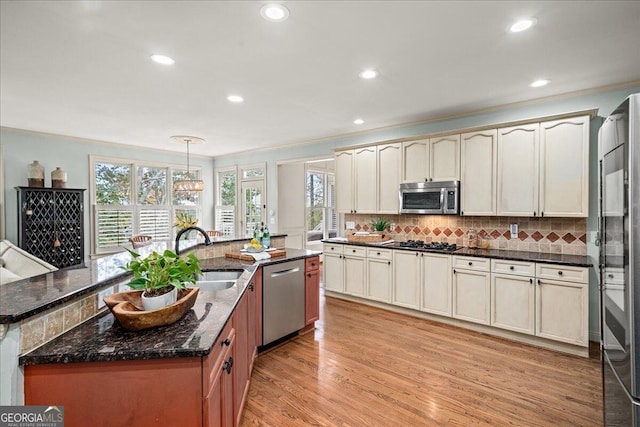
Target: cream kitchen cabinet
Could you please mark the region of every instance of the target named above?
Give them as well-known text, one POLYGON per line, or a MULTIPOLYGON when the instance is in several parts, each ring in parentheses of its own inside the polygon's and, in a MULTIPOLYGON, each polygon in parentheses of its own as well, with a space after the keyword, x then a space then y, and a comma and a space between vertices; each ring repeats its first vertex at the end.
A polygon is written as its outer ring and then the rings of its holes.
POLYGON ((461 215, 472 216, 495 216, 497 212, 497 204, 496 200, 497 190, 497 129, 492 129, 461 134, 461 197, 461 215))
POLYGON ((353 165, 353 160, 354 154, 353 150, 345 150, 335 152, 335 178, 336 200, 336 210, 340 213, 353 213, 355 207, 354 202, 355 196, 354 192, 353 165))
POLYGON ((367 248, 367 291, 366 295, 368 299, 375 300, 387 303, 391 302, 393 286, 393 262, 392 264, 393 255, 392 250, 388 249, 372 248, 367 248))
POLYGON ((539 123, 531 124, 498 129, 497 190, 497 216, 538 216, 539 160, 539 123))
POLYGON ((536 284, 535 288, 536 308, 536 336, 581 346, 588 346, 588 268, 537 263, 536 268, 536 284))
POLYGON ((458 256, 453 256, 453 277, 452 282, 453 294, 452 317, 467 321, 489 325, 490 323, 490 306, 491 298, 490 293, 491 289, 490 282, 490 260, 486 258, 481 258, 458 256))
POLYGON ((534 283, 535 269, 535 263, 492 259, 491 264, 491 326, 532 335, 535 333, 535 287, 534 283))
POLYGON ((545 122, 540 123, 540 167, 539 208, 541 216, 560 217, 588 217, 589 148, 589 116, 581 116, 572 118, 545 122))
POLYGON ((394 275, 393 280, 392 304, 414 309, 420 309, 419 289, 420 271, 420 253, 415 251, 393 250, 393 271, 394 275))
POLYGON ((452 256, 447 254, 421 253, 421 286, 422 286, 420 310, 431 313, 450 317, 452 314, 452 256))
MULTIPOLYGON (((398 214, 399 210, 399 200, 398 191, 401 178, 402 143, 395 143, 391 144, 377 145, 377 176, 378 200, 377 212, 383 214, 398 214)), ((369 171, 369 180, 370 176, 371 171, 369 171)))
POLYGON ((402 147, 402 151, 403 173, 402 178, 403 182, 442 181, 460 180, 460 134, 438 137, 423 140, 407 141, 403 142, 402 147))
POLYGON ((366 262, 365 264, 366 248, 361 246, 345 246, 343 254, 344 278, 344 292, 348 294, 361 297, 365 296, 366 262))
POLYGON ((324 244, 323 249, 324 288, 329 291, 340 292, 340 293, 344 292, 344 277, 343 244, 324 244))
POLYGON ((355 180, 354 193, 355 197, 354 202, 354 213, 365 214, 372 213, 376 213, 377 207, 377 180, 374 178, 377 170, 377 146, 370 146, 354 149, 354 182, 355 180))

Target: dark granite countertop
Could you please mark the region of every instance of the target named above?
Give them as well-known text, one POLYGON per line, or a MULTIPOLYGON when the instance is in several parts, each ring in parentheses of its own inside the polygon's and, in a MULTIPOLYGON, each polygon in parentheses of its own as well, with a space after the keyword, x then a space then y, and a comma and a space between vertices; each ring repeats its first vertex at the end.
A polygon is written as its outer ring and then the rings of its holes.
MULTIPOLYGON (((15 323, 57 306, 67 303, 101 288, 105 288, 127 278, 128 274, 120 268, 126 264, 131 258, 128 252, 124 251, 90 261, 82 266, 57 271, 16 281, 0 286, 0 324, 6 324, 15 323)), ((167 249, 174 249, 175 241, 155 242, 151 245, 135 250, 142 255, 167 249)), ((212 239, 212 245, 249 240, 249 238, 225 237, 217 237, 212 239)), ((180 240, 180 251, 192 249, 201 246, 201 242, 194 240, 180 240)), ((274 234, 273 238, 285 236, 287 234, 274 234)))
POLYGON ((244 269, 245 271, 232 288, 219 291, 200 291, 194 307, 179 321, 171 325, 142 331, 135 332, 124 330, 108 311, 88 321, 35 350, 20 357, 19 361, 20 365, 34 364, 153 359, 162 358, 197 357, 207 355, 230 317, 238 301, 245 291, 258 266, 290 261, 319 255, 319 252, 286 248, 287 256, 252 263, 222 257, 218 258, 203 259, 201 265, 203 270, 215 270, 244 269))
POLYGON ((400 247, 397 242, 383 245, 373 243, 352 242, 336 239, 327 239, 322 242, 333 244, 345 244, 359 246, 376 247, 380 247, 397 250, 418 251, 422 252, 441 253, 464 256, 481 257, 509 260, 534 262, 558 264, 562 265, 584 267, 591 267, 592 263, 589 256, 558 254, 553 253, 520 251, 489 249, 473 249, 464 247, 453 252, 446 252, 435 250, 400 247))

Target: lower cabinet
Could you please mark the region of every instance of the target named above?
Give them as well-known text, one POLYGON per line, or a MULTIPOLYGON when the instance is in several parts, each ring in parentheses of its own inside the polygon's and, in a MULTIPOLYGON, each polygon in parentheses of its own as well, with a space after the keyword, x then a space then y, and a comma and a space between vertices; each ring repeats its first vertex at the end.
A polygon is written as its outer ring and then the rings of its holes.
POLYGON ((422 275, 422 296, 420 310, 427 312, 450 317, 452 313, 452 255, 444 254, 421 253, 422 275))
POLYGON ((305 279, 305 326, 313 325, 315 321, 319 319, 319 285, 320 281, 319 268, 319 257, 306 258, 305 279))
POLYGON ((250 356, 253 352, 249 348, 249 329, 248 314, 249 298, 250 292, 246 292, 236 306, 232 319, 232 323, 236 333, 235 345, 232 352, 233 356, 233 360, 232 365, 234 382, 233 405, 234 418, 238 426, 242 415, 241 408, 243 407, 248 391, 249 384, 250 360, 250 356))
POLYGON ((365 296, 365 288, 366 268, 365 264, 366 248, 357 246, 349 246, 344 248, 344 253, 343 257, 344 263, 344 292, 352 295, 361 297, 365 296))
POLYGON ((533 335, 535 331, 535 308, 536 304, 534 279, 535 271, 535 263, 501 260, 493 259, 491 267, 491 325, 500 328, 533 335))
POLYGON ((393 283, 392 304, 415 309, 419 309, 420 304, 419 293, 420 265, 420 253, 412 251, 393 250, 393 256, 394 274, 393 283))
POLYGON ((203 408, 203 427, 229 427, 234 426, 234 377, 232 373, 234 360, 233 355, 236 345, 235 331, 230 321, 222 332, 212 351, 202 362, 203 376, 202 380, 204 393, 203 408))
POLYGON ((490 266, 490 260, 485 258, 464 257, 453 256, 453 296, 452 317, 476 323, 486 324, 490 324, 490 266))
POLYGON ((326 290, 343 293, 344 291, 344 272, 343 249, 345 245, 339 244, 325 244, 323 250, 324 282, 324 287, 326 290))
POLYGON ((387 303, 391 302, 393 282, 393 267, 392 263, 393 255, 391 249, 367 248, 367 255, 366 263, 367 275, 367 298, 387 303))

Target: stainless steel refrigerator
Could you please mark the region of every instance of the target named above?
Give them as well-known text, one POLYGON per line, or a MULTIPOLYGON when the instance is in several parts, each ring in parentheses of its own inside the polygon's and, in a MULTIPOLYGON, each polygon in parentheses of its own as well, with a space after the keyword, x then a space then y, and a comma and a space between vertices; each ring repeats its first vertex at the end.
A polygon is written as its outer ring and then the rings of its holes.
POLYGON ((640 426, 640 94, 634 94, 627 98, 604 122, 599 131, 600 207, 600 227, 601 246, 600 250, 601 318, 601 336, 603 356, 604 417, 606 426, 640 426))

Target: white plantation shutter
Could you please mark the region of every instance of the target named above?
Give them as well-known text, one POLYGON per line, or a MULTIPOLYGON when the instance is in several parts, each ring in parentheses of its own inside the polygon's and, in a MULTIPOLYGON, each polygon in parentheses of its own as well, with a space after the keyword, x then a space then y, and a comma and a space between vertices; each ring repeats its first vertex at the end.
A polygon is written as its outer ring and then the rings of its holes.
POLYGON ((152 236, 153 240, 170 240, 172 222, 170 219, 170 210, 165 208, 165 209, 141 208, 139 214, 138 224, 139 230, 137 234, 149 235, 152 236))
POLYGON ((216 206, 215 210, 216 214, 215 229, 222 232, 226 236, 235 236, 235 206, 216 206))
POLYGON ((97 206, 95 209, 95 218, 97 242, 97 248, 103 250, 116 249, 126 244, 133 233, 133 208, 124 206, 114 207, 103 207, 97 206))

